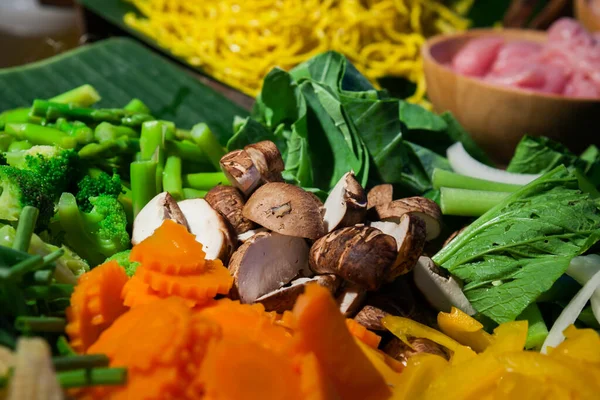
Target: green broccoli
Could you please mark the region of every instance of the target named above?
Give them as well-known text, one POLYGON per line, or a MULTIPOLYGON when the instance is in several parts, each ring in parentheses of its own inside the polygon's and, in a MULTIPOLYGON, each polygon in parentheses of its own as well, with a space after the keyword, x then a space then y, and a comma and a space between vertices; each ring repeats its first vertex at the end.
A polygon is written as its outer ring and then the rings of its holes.
POLYGON ((89 199, 92 206, 91 212, 83 212, 78 206, 75 196, 70 193, 62 193, 57 206, 57 218, 64 233, 65 244, 68 246, 91 265, 95 266, 103 262, 107 258, 130 247, 130 239, 127 229, 127 219, 122 205, 113 197, 103 195, 89 199))
POLYGON ((54 213, 54 194, 52 188, 47 185, 40 182, 39 174, 33 171, 4 165, 0 167, 0 220, 13 221, 17 221, 24 206, 29 205, 39 208, 39 215, 37 223, 37 230, 43 230, 46 226, 54 213))
POLYGON ((113 172, 112 178, 107 172, 99 171, 95 176, 87 175, 77 183, 78 190, 76 195, 76 199, 80 209, 85 212, 89 212, 93 207, 89 199, 100 196, 107 196, 117 198, 123 191, 122 183, 119 175, 113 172))
POLYGON ((76 181, 80 174, 81 166, 79 157, 76 151, 72 150, 66 150, 56 146, 33 146, 31 149, 5 153, 8 164, 15 167, 32 171, 35 175, 39 185, 44 186, 46 191, 52 194, 53 199, 57 200, 64 191, 68 191, 70 183, 76 181))
POLYGON ((137 269, 140 264, 139 262, 131 261, 129 258, 131 250, 126 250, 115 254, 107 259, 106 261, 115 261, 122 267, 123 267, 126 273, 131 278, 135 273, 137 269))

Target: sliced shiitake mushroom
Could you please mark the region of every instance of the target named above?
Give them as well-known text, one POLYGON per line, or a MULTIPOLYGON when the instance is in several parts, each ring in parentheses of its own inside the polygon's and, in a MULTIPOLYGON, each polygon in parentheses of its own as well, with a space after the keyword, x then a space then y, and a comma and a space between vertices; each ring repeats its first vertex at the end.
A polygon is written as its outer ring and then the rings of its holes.
POLYGON ((409 197, 374 207, 375 213, 379 220, 399 222, 402 215, 406 214, 410 214, 423 219, 426 225, 427 241, 432 240, 439 236, 441 229, 441 220, 442 216, 440 207, 433 201, 423 197, 409 197))
POLYGON ((262 182, 260 173, 249 154, 244 150, 235 150, 224 155, 220 161, 221 168, 224 173, 231 184, 241 190, 241 191, 247 198, 262 182))
POLYGON ((244 303, 252 303, 265 294, 278 290, 292 281, 300 277, 310 276, 310 270, 308 264, 309 247, 304 239, 298 237, 286 236, 271 232, 263 232, 255 235, 238 248, 229 261, 229 269, 234 278, 234 288, 231 295, 238 298, 244 303))
POLYGON ((459 284, 452 275, 444 276, 441 271, 429 257, 420 257, 415 266, 413 276, 415 284, 427 300, 437 311, 450 312, 452 307, 456 307, 470 315, 474 315, 476 311, 464 294, 459 284))
POLYGON ((376 331, 387 331, 387 329, 383 326, 382 319, 389 314, 379 308, 370 305, 366 305, 355 315, 354 320, 368 329, 376 331))
POLYGON ((297 298, 304 292, 305 288, 308 284, 316 283, 326 288, 332 293, 336 291, 341 281, 340 278, 332 274, 326 275, 318 275, 311 278, 304 277, 293 280, 289 286, 285 286, 279 289, 266 294, 258 298, 256 302, 261 303, 265 307, 266 311, 275 311, 281 313, 287 310, 291 310, 293 307, 297 298))
POLYGON ((131 244, 136 245, 153 234, 156 229, 161 226, 165 220, 170 219, 184 226, 189 230, 188 223, 180 208, 174 198, 167 192, 162 192, 149 201, 139 212, 134 221, 133 226, 131 244))
POLYGON ((361 185, 356 179, 353 172, 348 172, 341 178, 328 195, 324 205, 325 212, 324 217, 325 229, 330 232, 337 228, 351 226, 363 222, 366 215, 367 207, 367 200, 365 192, 361 185))
POLYGON ((219 259, 227 263, 235 248, 237 240, 235 234, 226 219, 214 209, 210 205, 205 199, 189 199, 178 202, 178 204, 188 223, 190 232, 196 236, 196 240, 203 245, 203 250, 206 254, 206 259, 219 259))
POLYGON ((387 204, 393 201, 393 186, 390 184, 381 184, 375 186, 368 192, 367 197, 368 204, 366 209, 370 209, 374 207, 387 204))
POLYGON ((281 173, 285 168, 284 162, 280 153, 274 142, 268 140, 252 144, 246 146, 244 149, 249 155, 261 175, 263 182, 279 182, 283 181, 281 173))
POLYGON ((384 283, 387 273, 397 258, 397 247, 395 239, 391 236, 383 233, 377 229, 365 226, 355 226, 338 229, 317 240, 312 246, 310 252, 310 265, 312 270, 318 274, 333 273, 348 281, 360 286, 367 290, 376 290, 384 283))
POLYGON ((256 228, 258 229, 253 229, 245 232, 237 236, 238 241, 244 243, 258 233, 267 232, 269 231, 265 228, 256 228))
POLYGON ((321 215, 321 205, 316 201, 315 196, 297 186, 285 183, 273 182, 262 186, 251 195, 243 209, 243 216, 252 221, 272 231, 285 235, 313 239, 317 239, 325 233, 324 225, 321 215))
POLYGON ((396 337, 394 337, 384 346, 383 351, 406 366, 409 358, 417 354, 426 353, 437 355, 447 360, 449 359, 448 355, 442 347, 436 343, 426 338, 413 338, 407 339, 411 346, 409 346, 396 337))
POLYGON ((346 282, 344 286, 336 297, 336 301, 342 314, 346 317, 351 317, 357 313, 365 302, 367 294, 366 290, 360 286, 346 282))
POLYGON ((387 277, 387 281, 392 281, 399 276, 409 272, 414 266, 418 259, 421 255, 425 244, 426 236, 426 228, 423 220, 410 214, 405 214, 400 217, 400 222, 398 223, 387 221, 378 221, 370 223, 371 227, 381 230, 382 232, 395 238, 398 250, 398 255, 396 260, 388 272, 387 277))
POLYGON ((237 188, 229 186, 218 185, 209 190, 204 199, 217 211, 227 219, 238 235, 253 229, 254 225, 251 221, 245 218, 242 213, 245 202, 243 195, 237 188))

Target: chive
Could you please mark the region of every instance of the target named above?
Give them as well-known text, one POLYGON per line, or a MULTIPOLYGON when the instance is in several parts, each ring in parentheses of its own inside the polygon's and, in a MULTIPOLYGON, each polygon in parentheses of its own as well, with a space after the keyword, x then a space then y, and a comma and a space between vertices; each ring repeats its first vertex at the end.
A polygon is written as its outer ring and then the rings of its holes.
POLYGON ((4 280, 15 279, 20 277, 26 273, 41 268, 44 264, 44 259, 40 256, 36 255, 26 259, 14 265, 13 267, 9 268, 4 267, 0 269, 0 280, 4 280))
POLYGON ((34 273, 33 277, 34 283, 46 285, 50 283, 52 279, 54 274, 54 270, 39 270, 34 273))
POLYGON ((15 324, 15 328, 20 331, 25 332, 63 332, 66 325, 66 321, 64 318, 50 317, 26 317, 20 316, 16 318, 15 324))
POLYGON ((105 354, 90 354, 88 355, 74 355, 55 357, 52 359, 54 367, 56 371, 63 371, 81 369, 89 369, 97 367, 108 367, 110 359, 105 354))
POLYGON ((95 368, 93 369, 83 369, 61 372, 57 374, 58 381, 63 388, 71 388, 100 385, 120 385, 125 383, 127 378, 127 372, 126 368, 95 368))
POLYGON ((78 354, 72 349, 67 340, 66 337, 61 335, 58 339, 56 345, 58 351, 61 356, 70 356, 78 354))
POLYGON ((35 207, 29 206, 25 206, 20 215, 13 244, 13 249, 25 252, 28 252, 31 240, 37 220, 40 211, 35 207))

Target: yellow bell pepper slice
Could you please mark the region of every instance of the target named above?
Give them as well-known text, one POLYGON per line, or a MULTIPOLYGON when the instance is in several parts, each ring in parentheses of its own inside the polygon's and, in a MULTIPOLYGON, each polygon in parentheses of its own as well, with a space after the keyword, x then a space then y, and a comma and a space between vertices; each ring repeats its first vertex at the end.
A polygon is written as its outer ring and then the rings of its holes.
POLYGON ((470 360, 478 356, 471 348, 465 346, 461 346, 456 349, 452 355, 450 361, 451 365, 456 365, 470 360))
POLYGON ((542 380, 520 374, 510 372, 503 374, 494 393, 494 400, 511 400, 516 399, 541 400, 549 398, 548 395, 549 390, 546 383, 542 380))
POLYGON ((522 351, 525 345, 527 337, 528 327, 527 321, 513 321, 511 322, 503 323, 494 330, 493 341, 490 346, 489 345, 485 351, 486 353, 495 354, 500 354, 508 352, 522 351))
POLYGON ((471 360, 449 367, 442 375, 432 382, 422 397, 423 400, 440 400, 438 399, 450 400, 479 399, 492 388, 496 386, 498 381, 504 372, 504 368, 495 358, 493 354, 481 354, 471 360))
POLYGON ((492 343, 493 339, 492 335, 484 331, 481 323, 457 308, 452 307, 451 312, 447 313, 442 312, 438 313, 437 320, 440 330, 448 336, 462 344, 470 347, 477 352, 482 352, 492 343))
POLYGON ((385 381, 391 389, 398 387, 401 378, 401 374, 395 371, 386 363, 385 358, 385 354, 377 350, 375 350, 361 341, 355 337, 355 341, 360 348, 373 365, 377 370, 383 377, 385 381))
POLYGON ((600 382, 594 379, 593 375, 583 369, 578 367, 575 363, 568 363, 563 360, 558 360, 552 357, 535 352, 527 351, 514 352, 501 354, 496 355, 496 359, 508 371, 540 379, 557 384, 573 393, 577 393, 582 399, 591 399, 598 398, 598 393, 600 393, 600 382))
POLYGON ((393 391, 392 400, 410 400, 419 398, 432 382, 436 380, 448 367, 448 362, 443 358, 437 355, 426 353, 421 353, 413 356, 408 359, 406 368, 400 375, 400 379, 393 391))
POLYGON ((387 316, 382 319, 383 326, 393 334, 408 346, 411 347, 407 337, 426 338, 454 352, 461 344, 440 332, 434 329, 407 318, 392 316, 387 316))
POLYGON ((564 341, 551 351, 550 355, 555 357, 559 355, 566 357, 570 357, 579 361, 583 361, 596 364, 600 364, 600 335, 591 329, 578 329, 571 325, 564 331, 565 341, 564 341))

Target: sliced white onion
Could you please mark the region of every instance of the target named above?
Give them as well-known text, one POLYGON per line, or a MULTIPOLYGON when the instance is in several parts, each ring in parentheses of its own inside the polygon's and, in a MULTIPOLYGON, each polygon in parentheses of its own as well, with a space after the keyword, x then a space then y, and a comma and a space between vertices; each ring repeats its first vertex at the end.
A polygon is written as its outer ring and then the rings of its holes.
POLYGON ((563 332, 569 326, 574 323, 590 298, 600 285, 600 270, 594 274, 592 278, 587 281, 583 287, 573 298, 565 308, 555 322, 542 346, 541 353, 546 355, 548 346, 555 348, 565 339, 563 332))
POLYGON ((476 178, 497 182, 524 185, 540 177, 542 174, 522 174, 512 173, 499 169, 493 168, 478 161, 470 156, 461 143, 457 142, 447 149, 447 157, 451 166, 456 173, 476 178))
MULTIPOLYGON (((600 255, 592 254, 593 255, 582 256, 573 258, 566 273, 568 275, 582 285, 585 285, 600 269, 600 255)), ((600 287, 595 291, 590 300, 593 313, 599 324, 600 322, 600 287)))

